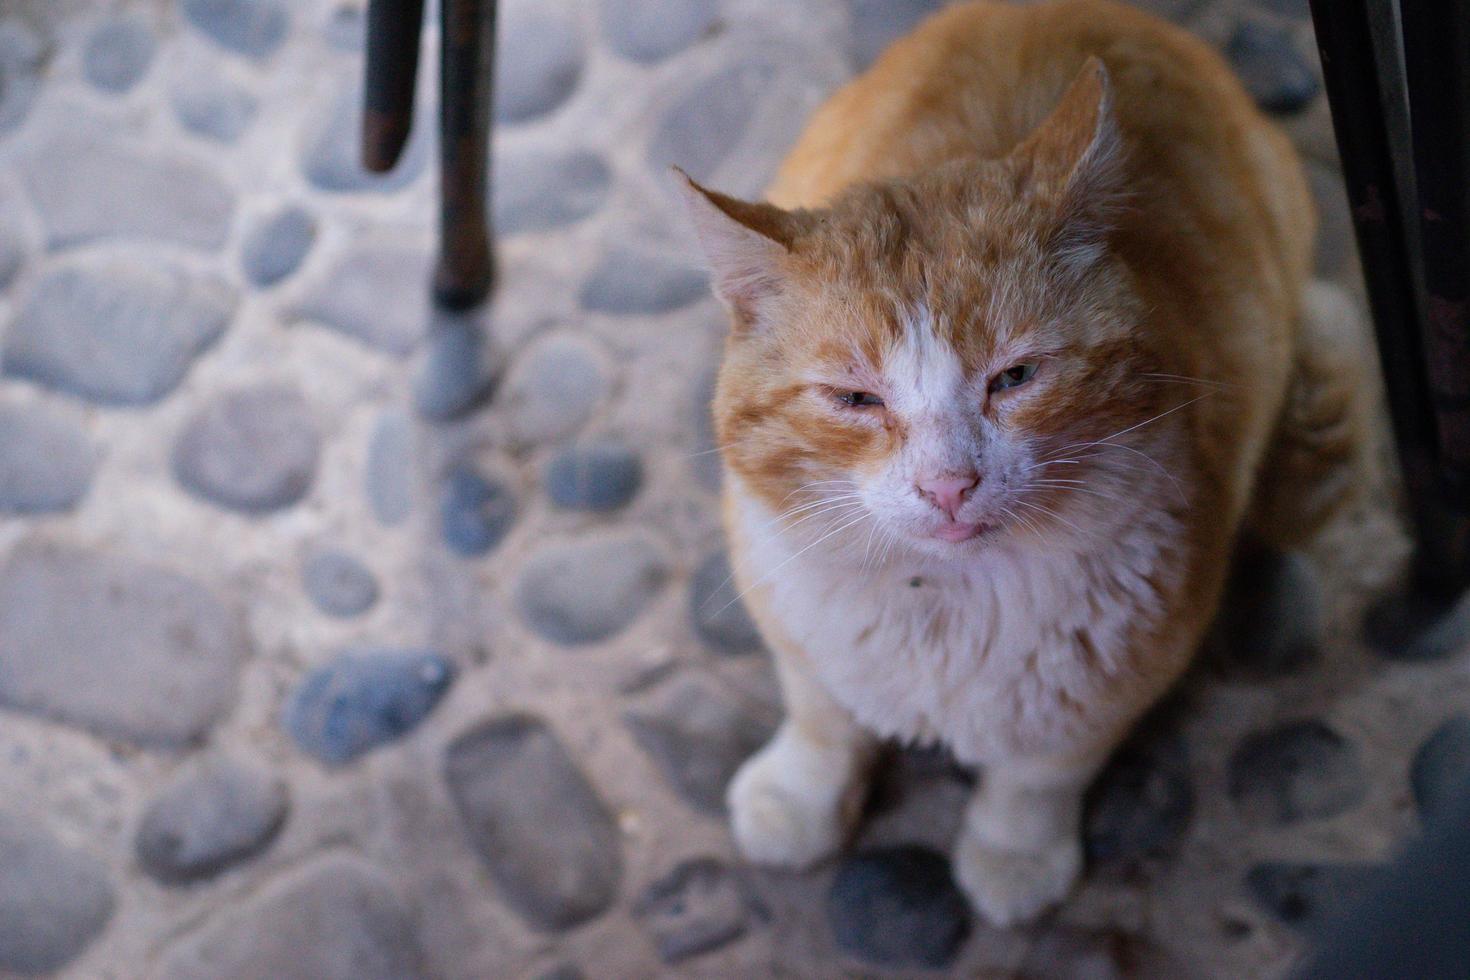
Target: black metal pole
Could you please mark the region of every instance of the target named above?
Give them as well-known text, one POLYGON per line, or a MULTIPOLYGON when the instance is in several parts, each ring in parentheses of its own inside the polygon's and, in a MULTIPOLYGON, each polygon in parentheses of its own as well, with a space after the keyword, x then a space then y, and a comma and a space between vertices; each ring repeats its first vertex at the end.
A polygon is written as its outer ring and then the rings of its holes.
POLYGON ((423 0, 370 0, 367 17, 364 111, 361 153, 364 167, 372 172, 387 172, 397 163, 411 131, 424 4, 423 0))
POLYGON ((1466 314, 1470 307, 1470 0, 1440 0, 1434 3, 1412 2, 1402 5, 1401 15, 1423 262, 1422 333, 1427 360, 1429 388, 1437 425, 1440 472, 1449 502, 1470 510, 1470 325, 1466 314))
POLYGON ((493 276, 487 196, 489 173, 490 110, 492 101, 496 8, 496 0, 441 0, 442 24, 440 144, 441 164, 441 250, 434 280, 435 300, 448 309, 464 309, 480 303, 489 292, 493 276))
POLYGON ((1416 545, 1414 587, 1443 605, 1467 585, 1464 535, 1458 532, 1442 478, 1440 431, 1431 394, 1421 289, 1414 270, 1419 248, 1416 203, 1401 201, 1385 107, 1378 81, 1384 77, 1397 77, 1398 40, 1387 0, 1311 0, 1311 7, 1376 336, 1416 545))

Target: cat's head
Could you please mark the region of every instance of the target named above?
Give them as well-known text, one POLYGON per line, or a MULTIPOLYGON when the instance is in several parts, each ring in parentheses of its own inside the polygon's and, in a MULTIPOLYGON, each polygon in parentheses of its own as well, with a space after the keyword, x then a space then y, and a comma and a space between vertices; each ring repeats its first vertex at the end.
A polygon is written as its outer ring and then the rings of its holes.
POLYGON ((1095 60, 1086 67, 1045 122, 1004 160, 958 162, 906 180, 855 186, 818 211, 792 211, 732 199, 681 179, 717 292, 732 314, 732 327, 715 401, 716 429, 726 462, 746 487, 794 528, 870 541, 899 541, 930 555, 962 557, 1007 534, 1066 533, 1128 480, 1103 481, 1099 474, 1135 474, 1148 464, 1099 443, 1158 413, 1158 386, 1138 383, 1148 361, 1135 336, 1140 304, 1110 243, 1111 228, 1127 190, 1105 69, 1095 60))

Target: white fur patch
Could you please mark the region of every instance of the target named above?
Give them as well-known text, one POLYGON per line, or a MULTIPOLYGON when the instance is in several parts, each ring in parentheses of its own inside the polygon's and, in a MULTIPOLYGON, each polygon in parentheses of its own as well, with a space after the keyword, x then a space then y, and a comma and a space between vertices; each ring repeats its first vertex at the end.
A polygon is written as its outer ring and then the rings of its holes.
POLYGON ((825 689, 864 726, 881 735, 918 743, 943 741, 966 763, 978 764, 1027 755, 1063 754, 1090 747, 1121 721, 1116 715, 1133 707, 1111 695, 1130 668, 1129 638, 1140 621, 1155 621, 1163 611, 1150 580, 1175 575, 1177 527, 1166 517, 1114 527, 1080 551, 1075 543, 1006 537, 964 563, 929 560, 913 554, 858 572, 838 540, 809 549, 776 526, 771 513, 730 476, 739 581, 763 590, 761 609, 808 655, 825 689))
POLYGON ((889 385, 889 403, 898 414, 911 418, 923 418, 941 415, 953 409, 965 380, 963 366, 956 352, 939 332, 930 310, 921 305, 902 319, 902 337, 886 354, 884 372, 889 385))

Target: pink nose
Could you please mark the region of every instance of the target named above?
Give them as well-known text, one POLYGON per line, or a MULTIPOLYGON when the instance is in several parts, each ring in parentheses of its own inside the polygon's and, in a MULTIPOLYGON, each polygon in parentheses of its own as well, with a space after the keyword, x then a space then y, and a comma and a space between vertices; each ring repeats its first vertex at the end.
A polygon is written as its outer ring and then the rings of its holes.
POLYGON ((979 483, 979 475, 973 472, 962 476, 949 476, 921 479, 916 484, 919 494, 940 509, 953 519, 969 494, 979 483))

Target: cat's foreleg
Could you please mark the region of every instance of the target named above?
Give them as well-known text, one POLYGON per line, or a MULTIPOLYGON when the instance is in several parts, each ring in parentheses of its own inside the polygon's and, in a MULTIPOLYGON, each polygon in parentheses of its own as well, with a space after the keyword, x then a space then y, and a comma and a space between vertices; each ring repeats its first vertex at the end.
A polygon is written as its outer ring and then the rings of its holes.
POLYGON ((787 717, 772 740, 742 766, 731 783, 727 795, 733 833, 740 850, 752 861, 792 868, 805 867, 835 852, 845 841, 856 819, 878 741, 860 726, 819 685, 801 653, 773 646, 787 717))
POLYGON ((966 810, 953 855, 953 865, 957 879, 975 907, 992 924, 1003 927, 1026 922, 1065 898, 1080 875, 1083 864, 1080 823, 1083 793, 1107 755, 1107 749, 1072 757, 1015 759, 987 765, 966 810))

